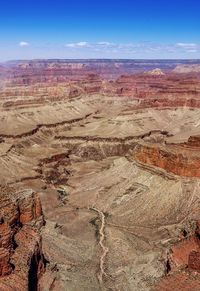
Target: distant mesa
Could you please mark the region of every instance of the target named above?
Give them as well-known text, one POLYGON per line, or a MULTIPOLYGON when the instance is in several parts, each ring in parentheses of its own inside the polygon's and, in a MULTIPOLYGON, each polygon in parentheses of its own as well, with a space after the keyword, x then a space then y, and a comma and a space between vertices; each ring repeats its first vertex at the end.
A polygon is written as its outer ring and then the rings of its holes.
POLYGON ((200 73, 200 65, 198 64, 182 64, 184 65, 179 65, 175 67, 172 71, 174 73, 181 73, 183 74, 186 73, 184 74, 189 73, 200 73))

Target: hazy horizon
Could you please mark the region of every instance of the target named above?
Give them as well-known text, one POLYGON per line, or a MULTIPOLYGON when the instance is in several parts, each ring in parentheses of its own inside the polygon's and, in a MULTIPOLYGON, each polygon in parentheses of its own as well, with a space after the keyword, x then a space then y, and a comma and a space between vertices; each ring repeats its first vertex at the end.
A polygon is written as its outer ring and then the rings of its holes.
POLYGON ((172 59, 164 58, 128 58, 130 59, 126 58, 35 58, 31 59, 12 59, 0 62, 0 64, 3 64, 15 62, 37 61, 55 61, 59 60, 74 61, 94 61, 107 61, 111 60, 116 61, 173 61, 185 61, 192 62, 197 63, 195 62, 200 62, 200 58, 195 59, 191 58, 181 58, 183 59, 177 58, 170 58, 172 59))

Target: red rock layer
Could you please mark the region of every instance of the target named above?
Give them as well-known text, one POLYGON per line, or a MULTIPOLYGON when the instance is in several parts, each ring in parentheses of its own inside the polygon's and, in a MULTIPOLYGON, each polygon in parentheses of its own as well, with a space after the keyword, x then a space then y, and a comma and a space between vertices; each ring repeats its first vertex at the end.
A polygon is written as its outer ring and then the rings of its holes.
POLYGON ((146 164, 153 166, 159 167, 169 172, 173 173, 177 175, 189 177, 196 177, 200 178, 200 159, 198 153, 196 150, 196 146, 200 144, 200 138, 196 137, 190 137, 187 143, 177 145, 173 145, 166 147, 160 147, 156 145, 152 145, 150 146, 142 144, 137 144, 133 151, 133 155, 134 159, 146 164))
POLYGON ((164 278, 160 281, 157 287, 151 290, 162 291, 199 291, 200 289, 200 273, 194 272, 189 271, 191 272, 184 271, 184 272, 174 274, 164 278))
POLYGON ((37 290, 37 282, 44 270, 44 261, 42 251, 41 237, 39 233, 39 229, 44 223, 41 205, 38 196, 31 190, 26 190, 16 193, 11 189, 4 189, 0 193, 0 220, 1 218, 0 225, 0 290, 10 291, 13 290, 37 290))
POLYGON ((161 279, 157 285, 156 290, 166 291, 177 290, 200 290, 200 241, 199 224, 198 222, 197 227, 195 234, 192 235, 183 239, 175 245, 170 248, 168 252, 167 263, 167 269, 168 275, 161 279))
POLYGON ((67 81, 66 83, 62 82, 58 83, 54 82, 50 83, 38 83, 33 85, 27 86, 18 86, 13 87, 14 85, 8 84, 0 89, 0 98, 2 105, 5 110, 9 109, 23 106, 44 105, 45 103, 62 101, 66 99, 70 99, 80 97, 84 97, 85 95, 98 93, 103 90, 102 79, 98 76, 90 73, 87 77, 75 80, 67 81))
POLYGON ((136 97, 142 98, 151 97, 162 98, 165 96, 168 98, 172 97, 173 95, 183 97, 193 96, 194 97, 199 95, 200 91, 199 80, 194 76, 178 76, 169 73, 164 75, 159 76, 155 76, 144 74, 132 75, 124 75, 117 79, 114 84, 117 89, 117 93, 122 95, 127 94, 133 95, 136 97))
POLYGON ((69 67, 74 73, 74 78, 66 78, 65 66, 55 62, 55 64, 39 62, 32 62, 30 68, 25 61, 25 67, 20 65, 12 69, 15 73, 7 76, 7 85, 2 88, 0 92, 0 97, 2 105, 5 109, 10 109, 11 107, 28 106, 35 104, 43 104, 51 102, 62 101, 66 98, 67 99, 84 97, 85 95, 99 93, 111 96, 127 97, 137 101, 134 103, 136 108, 146 108, 183 107, 183 106, 200 108, 200 84, 197 76, 178 76, 168 73, 164 75, 149 75, 144 73, 132 75, 123 75, 115 81, 104 81, 97 75, 92 73, 81 66, 81 70, 85 70, 83 75, 76 74, 76 66, 69 67), (57 68, 64 66, 62 70, 57 68), (61 79, 57 77, 57 75, 61 75, 61 79))

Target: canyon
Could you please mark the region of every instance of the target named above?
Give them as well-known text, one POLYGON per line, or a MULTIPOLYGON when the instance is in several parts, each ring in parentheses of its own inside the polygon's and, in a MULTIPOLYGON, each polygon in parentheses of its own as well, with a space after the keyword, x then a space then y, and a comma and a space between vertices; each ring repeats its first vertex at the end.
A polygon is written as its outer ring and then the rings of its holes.
POLYGON ((36 290, 40 291, 77 290, 189 290, 200 290, 200 142, 200 86, 199 61, 175 60, 27 60, 9 62, 0 66, 0 205, 1 212, 0 223, 0 290, 36 290))

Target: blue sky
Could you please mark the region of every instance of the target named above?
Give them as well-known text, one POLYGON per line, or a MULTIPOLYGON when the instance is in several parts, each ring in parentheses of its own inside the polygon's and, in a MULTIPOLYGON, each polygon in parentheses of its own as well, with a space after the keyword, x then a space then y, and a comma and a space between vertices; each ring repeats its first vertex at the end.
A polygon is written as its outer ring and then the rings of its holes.
POLYGON ((173 0, 126 0, 120 1, 106 0, 78 0, 74 1, 60 0, 25 0, 9 0, 5 1, 1 1, 0 20, 0 61, 12 59, 55 58, 174 58, 200 58, 200 19, 199 15, 200 7, 200 1, 173 0))

